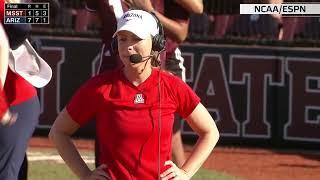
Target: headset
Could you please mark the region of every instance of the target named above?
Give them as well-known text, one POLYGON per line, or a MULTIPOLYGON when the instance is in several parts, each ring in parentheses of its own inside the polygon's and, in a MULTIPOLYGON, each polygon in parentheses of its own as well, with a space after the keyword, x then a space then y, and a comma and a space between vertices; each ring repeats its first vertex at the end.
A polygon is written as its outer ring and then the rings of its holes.
MULTIPOLYGON (((164 50, 165 48, 166 41, 165 39, 164 30, 162 25, 159 19, 154 12, 147 12, 149 13, 153 16, 156 21, 158 29, 159 29, 159 33, 152 37, 152 50, 155 51, 159 52, 164 50)), ((118 54, 118 48, 117 37, 114 37, 111 42, 111 53, 114 54, 118 54)))

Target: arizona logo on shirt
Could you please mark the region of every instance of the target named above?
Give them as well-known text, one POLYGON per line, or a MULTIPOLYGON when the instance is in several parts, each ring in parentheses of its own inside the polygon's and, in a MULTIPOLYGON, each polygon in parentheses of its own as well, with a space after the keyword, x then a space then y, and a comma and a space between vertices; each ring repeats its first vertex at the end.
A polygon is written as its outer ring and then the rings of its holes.
POLYGON ((143 94, 139 93, 141 94, 136 94, 134 100, 134 104, 144 104, 145 102, 143 94))

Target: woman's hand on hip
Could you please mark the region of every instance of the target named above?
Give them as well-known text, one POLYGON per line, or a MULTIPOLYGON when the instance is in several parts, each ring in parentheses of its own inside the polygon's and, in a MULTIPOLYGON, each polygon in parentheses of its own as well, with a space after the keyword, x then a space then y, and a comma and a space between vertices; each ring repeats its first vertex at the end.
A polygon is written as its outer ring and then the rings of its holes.
POLYGON ((81 179, 82 180, 111 180, 111 177, 106 173, 104 169, 108 168, 107 167, 107 165, 103 164, 101 165, 94 170, 87 176, 81 179))
POLYGON ((171 166, 171 167, 161 174, 160 173, 161 180, 190 180, 190 178, 185 171, 176 166, 172 161, 166 161, 165 163, 165 167, 167 165, 171 166))

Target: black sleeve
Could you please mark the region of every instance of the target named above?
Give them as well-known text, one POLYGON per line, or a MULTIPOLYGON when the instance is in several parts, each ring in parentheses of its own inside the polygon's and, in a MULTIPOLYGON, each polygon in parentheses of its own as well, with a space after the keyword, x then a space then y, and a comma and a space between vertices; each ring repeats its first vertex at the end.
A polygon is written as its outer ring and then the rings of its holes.
POLYGON ((7 34, 9 40, 10 48, 14 50, 15 49, 19 47, 29 35, 31 30, 31 25, 29 24, 4 24, 4 28, 7 34))

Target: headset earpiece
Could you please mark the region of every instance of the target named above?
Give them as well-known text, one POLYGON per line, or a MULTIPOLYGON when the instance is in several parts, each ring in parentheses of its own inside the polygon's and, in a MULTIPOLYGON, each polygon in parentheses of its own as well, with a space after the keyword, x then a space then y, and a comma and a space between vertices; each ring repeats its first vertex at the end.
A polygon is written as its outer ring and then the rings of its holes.
POLYGON ((159 34, 158 34, 153 37, 152 38, 152 50, 155 51, 159 52, 163 50, 165 47, 166 42, 165 40, 163 27, 160 21, 154 12, 150 12, 150 13, 154 18, 156 20, 159 31, 159 34))
POLYGON ((155 51, 159 52, 164 49, 165 45, 165 41, 164 37, 159 34, 155 36, 152 38, 152 50, 155 51))

